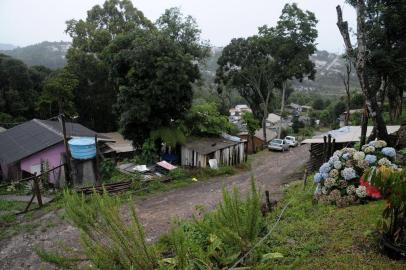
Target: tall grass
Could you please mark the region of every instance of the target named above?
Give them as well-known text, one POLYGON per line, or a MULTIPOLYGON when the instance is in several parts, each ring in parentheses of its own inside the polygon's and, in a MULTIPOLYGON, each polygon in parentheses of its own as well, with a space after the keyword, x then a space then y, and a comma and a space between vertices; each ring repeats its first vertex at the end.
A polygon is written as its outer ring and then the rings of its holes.
MULTIPOLYGON (((254 179, 252 179, 250 193, 244 198, 236 188, 231 191, 223 189, 223 199, 214 212, 204 214, 202 218, 197 218, 187 221, 181 221, 157 244, 146 242, 144 230, 137 217, 134 207, 130 205, 130 221, 125 221, 120 214, 120 207, 122 203, 118 197, 114 197, 107 194, 93 194, 89 199, 68 190, 64 192, 64 203, 67 218, 81 231, 81 242, 86 256, 97 269, 141 269, 145 270, 160 269, 182 269, 186 270, 225 269, 229 267, 255 245, 259 238, 267 232, 266 222, 260 211, 261 205, 261 197, 256 187, 254 179)), ((241 266, 260 266, 260 257, 256 256, 255 253, 242 262, 241 266)), ((59 263, 68 264, 66 260, 61 261, 52 254, 42 254, 43 259, 55 264, 59 263)))
POLYGON ((106 194, 101 195, 97 194, 92 195, 91 200, 86 200, 83 195, 67 191, 64 194, 66 214, 73 224, 80 229, 81 235, 81 239, 87 258, 99 269, 156 269, 158 265, 158 257, 154 247, 146 242, 144 231, 137 217, 134 207, 130 205, 130 212, 131 220, 128 225, 120 215, 120 200, 116 197, 111 197, 106 194))

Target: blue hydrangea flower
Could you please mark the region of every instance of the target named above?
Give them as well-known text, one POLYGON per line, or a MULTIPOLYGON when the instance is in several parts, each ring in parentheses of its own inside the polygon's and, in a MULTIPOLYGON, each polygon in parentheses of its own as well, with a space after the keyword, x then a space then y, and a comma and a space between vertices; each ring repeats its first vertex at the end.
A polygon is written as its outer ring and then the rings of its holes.
POLYGON ((369 164, 369 165, 373 164, 377 161, 377 157, 374 155, 367 155, 366 154, 365 159, 369 164))
POLYGON ((344 160, 348 160, 350 156, 349 153, 344 153, 342 156, 342 157, 344 160))
POLYGON ((329 173, 323 173, 321 174, 323 179, 325 180, 325 179, 329 178, 329 173))
POLYGON ((327 173, 328 174, 331 169, 331 165, 329 163, 325 163, 320 167, 319 172, 323 174, 323 173, 327 173))
POLYGON ((390 147, 385 147, 381 150, 382 154, 383 154, 388 157, 393 158, 396 156, 396 150, 394 148, 390 147))
POLYGON ((328 162, 331 166, 332 165, 336 162, 339 161, 339 157, 337 156, 334 156, 330 157, 330 158, 328 162))
POLYGON ((323 179, 322 175, 320 173, 316 173, 314 176, 314 182, 317 183, 321 182, 323 179))
POLYGON ((347 181, 348 181, 357 177, 355 170, 352 168, 345 168, 345 169, 341 171, 341 176, 347 181))

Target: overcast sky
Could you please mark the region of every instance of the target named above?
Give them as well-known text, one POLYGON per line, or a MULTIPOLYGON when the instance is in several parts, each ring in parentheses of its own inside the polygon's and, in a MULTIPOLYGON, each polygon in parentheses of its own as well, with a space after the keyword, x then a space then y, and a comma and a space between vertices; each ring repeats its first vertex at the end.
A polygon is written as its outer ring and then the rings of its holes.
MULTIPOLYGON (((319 22, 317 27, 319 32, 318 49, 327 50, 331 52, 343 52, 343 42, 336 26, 336 17, 335 8, 338 3, 342 5, 345 19, 349 21, 351 27, 355 27, 355 12, 352 7, 344 4, 344 0, 298 0, 294 1, 272 0, 132 0, 133 4, 139 9, 150 19, 155 21, 166 8, 175 7, 180 7, 184 14, 193 15, 202 31, 202 37, 215 46, 226 46, 233 37, 245 37, 256 33, 257 27, 265 24, 274 26, 285 3, 297 2, 300 8, 314 12, 319 22)), ((70 40, 64 32, 65 28, 65 20, 86 18, 86 11, 96 4, 102 4, 105 0, 0 0, 0 43, 8 43, 20 46, 25 46, 47 40, 51 41, 70 40)))

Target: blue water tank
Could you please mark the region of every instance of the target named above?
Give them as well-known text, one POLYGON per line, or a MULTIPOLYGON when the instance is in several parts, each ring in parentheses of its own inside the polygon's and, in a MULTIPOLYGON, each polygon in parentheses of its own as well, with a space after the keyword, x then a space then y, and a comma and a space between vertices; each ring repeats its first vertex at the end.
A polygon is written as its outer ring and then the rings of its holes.
POLYGON ((94 158, 96 155, 96 148, 95 139, 90 137, 77 137, 79 138, 74 138, 68 141, 70 151, 73 158, 82 160, 94 158))

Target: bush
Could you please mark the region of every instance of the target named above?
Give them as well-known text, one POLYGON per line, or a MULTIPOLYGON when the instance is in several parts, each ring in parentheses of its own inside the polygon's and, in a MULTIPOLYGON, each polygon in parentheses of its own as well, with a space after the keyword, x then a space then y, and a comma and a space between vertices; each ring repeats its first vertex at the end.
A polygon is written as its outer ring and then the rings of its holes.
MULTIPOLYGON (((176 269, 227 269, 253 247, 260 236, 266 233, 266 227, 265 220, 261 213, 261 204, 259 192, 256 188, 254 179, 251 183, 251 191, 246 200, 241 199, 239 191, 235 188, 231 193, 223 188, 223 201, 214 212, 205 214, 201 220, 195 219, 191 222, 183 223, 181 227, 172 231, 170 235, 165 238, 168 243, 169 251, 175 254, 176 269)), ((259 264, 258 257, 254 255, 242 263, 242 265, 254 265, 259 264)))
POLYGON ((116 168, 114 161, 111 159, 105 159, 101 162, 100 166, 100 170, 101 176, 103 180, 107 180, 111 178, 116 168))

